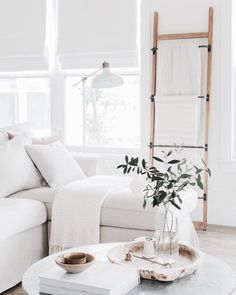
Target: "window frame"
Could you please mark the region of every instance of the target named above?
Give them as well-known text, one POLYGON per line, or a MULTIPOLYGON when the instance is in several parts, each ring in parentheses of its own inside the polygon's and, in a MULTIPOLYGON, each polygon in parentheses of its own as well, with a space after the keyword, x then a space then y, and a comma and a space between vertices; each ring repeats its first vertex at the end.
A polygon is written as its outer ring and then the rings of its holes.
MULTIPOLYGON (((64 81, 66 76, 77 76, 83 72, 80 70, 69 70, 61 69, 59 59, 57 55, 58 27, 58 0, 53 0, 51 1, 47 1, 46 33, 46 41, 48 48, 48 58, 49 68, 48 70, 30 71, 18 71, 0 72, 0 78, 50 78, 50 116, 51 134, 60 134, 62 138, 64 138, 65 132, 65 85, 64 81)), ((140 109, 140 124, 139 129, 140 137, 139 148, 130 149, 126 148, 114 148, 90 147, 68 146, 68 149, 75 152, 93 153, 107 155, 117 155, 131 153, 139 154, 143 149, 144 144, 143 142, 144 134, 146 134, 146 128, 143 123, 144 123, 141 114, 143 114, 144 110, 142 111, 143 105, 141 88, 142 90, 142 82, 140 79, 140 95, 139 99, 140 109)), ((138 6, 137 11, 138 15, 141 14, 141 0, 138 0, 138 6)), ((140 68, 132 68, 131 71, 135 71, 141 78, 141 73, 140 68)), ((91 72, 93 69, 88 67, 87 74, 91 72)), ((140 30, 140 21, 138 24, 140 30)), ((117 68, 117 71, 122 70, 117 68)), ((139 36, 137 31, 137 35, 139 36)))
MULTIPOLYGON (((92 147, 84 145, 82 146, 71 145, 67 145, 67 148, 72 152, 77 152, 81 153, 83 152, 87 153, 106 154, 121 154, 123 155, 128 153, 129 154, 136 154, 140 153, 141 149, 141 129, 139 125, 139 132, 140 136, 139 147, 137 148, 128 148, 122 147, 124 148, 118 147, 120 148, 108 147, 92 147)), ((65 91, 65 81, 67 77, 77 77, 78 75, 78 80, 84 76, 85 76, 97 69, 87 68, 89 69, 77 70, 61 70, 62 76, 63 74, 64 86, 64 107, 65 105, 65 98, 66 100, 65 91)), ((136 68, 123 69, 121 68, 114 68, 112 69, 116 74, 125 75, 123 76, 135 75, 139 75, 140 78, 140 69, 136 68)), ((141 96, 140 94, 139 99, 140 109, 139 114, 141 117, 141 96)), ((64 121, 63 135, 65 135, 65 126, 66 122, 64 121)), ((65 106, 64 108, 64 120, 65 118, 65 106)), ((139 84, 139 90, 141 86, 139 84)))
MULTIPOLYGON (((0 72, 0 79, 25 79, 30 78, 28 79, 37 78, 44 78, 49 79, 49 87, 50 105, 50 123, 51 127, 50 129, 50 133, 53 134, 52 129, 52 114, 53 110, 51 98, 51 74, 47 71, 26 71, 28 72, 23 71, 19 71, 15 72, 16 71, 12 72, 0 72)), ((17 118, 14 124, 17 124, 17 122, 19 118, 19 114, 18 114, 15 109, 15 118, 17 118)), ((18 92, 14 90, 12 93, 16 93, 17 94, 18 92)))
MULTIPOLYGON (((89 73, 93 71, 93 69, 85 69, 83 70, 54 70, 50 72, 49 71, 15 72, 0 72, 0 79, 23 78, 48 78, 50 81, 50 112, 51 134, 60 134, 63 138, 65 134, 65 79, 68 77, 85 76, 89 73)), ((80 152, 102 154, 121 154, 123 155, 128 153, 133 154, 133 153, 138 154, 141 150, 141 126, 139 126, 140 132, 140 137, 139 148, 129 148, 99 147, 78 146, 74 145, 67 145, 68 150, 72 152, 80 152)), ((120 68, 116 68, 114 72, 124 75, 140 75, 140 70, 136 68, 134 69, 128 69, 124 70, 120 68)), ((140 117, 141 115, 141 94, 139 98, 140 110, 140 117)))

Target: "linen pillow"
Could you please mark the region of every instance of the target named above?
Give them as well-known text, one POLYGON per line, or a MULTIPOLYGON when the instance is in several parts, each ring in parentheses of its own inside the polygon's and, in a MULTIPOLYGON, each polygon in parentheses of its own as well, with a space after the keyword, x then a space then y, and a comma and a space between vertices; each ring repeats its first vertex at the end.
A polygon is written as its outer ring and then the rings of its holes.
POLYGON ((35 136, 32 140, 32 144, 35 145, 45 145, 60 141, 62 144, 63 142, 63 140, 61 134, 56 134, 58 135, 53 135, 40 138, 35 138, 35 136))
POLYGON ((26 149, 30 157, 35 164, 46 181, 50 187, 55 188, 86 177, 83 171, 73 158, 71 154, 67 150, 61 142, 57 142, 46 145, 35 145, 27 146, 26 149))
POLYGON ((6 197, 21 190, 30 189, 41 186, 41 178, 37 170, 28 155, 25 149, 25 144, 31 144, 27 137, 23 136, 18 136, 13 139, 1 145, 0 146, 0 197, 6 197))

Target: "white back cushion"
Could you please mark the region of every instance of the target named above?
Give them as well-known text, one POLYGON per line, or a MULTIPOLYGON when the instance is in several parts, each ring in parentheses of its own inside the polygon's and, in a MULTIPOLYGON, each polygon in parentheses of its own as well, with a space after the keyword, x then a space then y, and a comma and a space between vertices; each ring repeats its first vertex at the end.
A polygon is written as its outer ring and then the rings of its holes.
POLYGON ((33 137, 32 142, 33 145, 45 145, 57 142, 59 141, 59 142, 63 143, 63 139, 61 135, 62 134, 55 134, 57 135, 53 135, 40 138, 33 137))
POLYGON ((29 157, 25 149, 25 145, 30 143, 28 139, 24 136, 18 136, 11 140, 10 140, 4 144, 0 145, 0 197, 5 197, 9 195, 24 189, 29 189, 41 186, 41 179, 40 175, 29 157))
POLYGON ((50 187, 55 188, 86 177, 83 171, 73 158, 72 156, 63 145, 61 142, 57 142, 52 144, 44 145, 35 145, 27 146, 26 149, 30 157, 35 164, 50 187))

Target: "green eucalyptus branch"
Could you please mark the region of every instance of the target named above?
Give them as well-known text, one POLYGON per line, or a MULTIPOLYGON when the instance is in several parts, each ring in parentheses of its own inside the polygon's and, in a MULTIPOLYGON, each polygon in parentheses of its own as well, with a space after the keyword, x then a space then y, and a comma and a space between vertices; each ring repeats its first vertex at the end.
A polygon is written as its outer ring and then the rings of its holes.
MULTIPOLYGON (((204 188, 201 175, 205 170, 211 177, 211 172, 202 159, 203 168, 199 168, 190 162, 188 162, 186 158, 180 159, 172 159, 173 150, 166 152, 162 151, 163 158, 157 157, 153 157, 154 160, 160 164, 163 169, 159 170, 155 166, 149 167, 145 159, 143 159, 140 162, 138 157, 131 157, 125 156, 125 163, 118 166, 117 169, 122 169, 124 174, 134 173, 144 175, 147 182, 145 188, 143 189, 144 197, 143 207, 145 208, 149 199, 151 199, 152 205, 154 207, 159 207, 162 203, 165 205, 170 204, 179 209, 181 209, 182 200, 179 193, 190 186, 196 186, 203 190, 204 188)), ((179 154, 182 150, 176 146, 175 152, 179 154)))

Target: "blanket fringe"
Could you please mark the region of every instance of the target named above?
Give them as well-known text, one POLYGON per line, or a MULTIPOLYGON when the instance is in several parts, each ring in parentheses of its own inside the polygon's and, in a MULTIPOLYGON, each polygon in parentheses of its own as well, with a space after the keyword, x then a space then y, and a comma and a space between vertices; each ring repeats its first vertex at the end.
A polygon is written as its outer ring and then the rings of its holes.
POLYGON ((67 250, 71 247, 66 246, 56 245, 50 245, 49 248, 49 255, 57 253, 63 251, 67 250))

